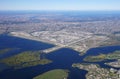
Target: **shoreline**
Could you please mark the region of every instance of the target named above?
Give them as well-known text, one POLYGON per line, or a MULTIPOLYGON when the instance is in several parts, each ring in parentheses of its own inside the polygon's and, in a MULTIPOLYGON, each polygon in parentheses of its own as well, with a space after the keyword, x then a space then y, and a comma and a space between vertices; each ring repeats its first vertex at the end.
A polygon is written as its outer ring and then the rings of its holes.
MULTIPOLYGON (((33 40, 33 41, 43 42, 43 43, 48 43, 48 44, 56 45, 53 47, 52 48, 45 49, 45 51, 50 49, 54 49, 55 47, 58 47, 60 50, 61 48, 70 48, 70 49, 73 49, 75 51, 79 52, 80 55, 84 55, 85 53, 83 53, 84 51, 79 51, 79 50, 70 47, 70 46, 62 45, 62 44, 58 44, 58 43, 56 44, 56 43, 50 43, 50 42, 39 39, 39 38, 32 36, 29 34, 28 33, 20 32, 21 33, 12 32, 7 35, 10 35, 10 36, 19 37, 19 38, 24 38, 24 39, 33 40)), ((48 51, 46 53, 49 53, 54 51, 56 51, 54 50, 52 51, 50 50, 50 52, 48 51)), ((44 51, 43 49, 42 51, 44 51)), ((85 51, 87 51, 86 49, 85 51)), ((57 49, 58 50, 58 49, 57 49)))
MULTIPOLYGON (((50 44, 54 45, 54 47, 46 49, 45 50, 46 53, 49 53, 62 48, 69 48, 74 50, 75 51, 79 52, 79 55, 83 56, 81 55, 83 55, 91 48, 104 47, 104 46, 99 45, 88 47, 82 47, 81 46, 79 47, 77 46, 75 47, 71 46, 58 43, 56 43, 49 41, 44 40, 39 38, 40 37, 35 37, 28 33, 20 31, 21 32, 12 32, 8 33, 8 35, 17 37, 26 39, 31 40, 32 40, 36 41, 50 44), (80 47, 81 47, 82 48, 80 50, 80 47)), ((113 46, 115 45, 111 45, 109 46, 113 46)), ((44 51, 43 49, 42 51, 44 51)), ((106 46, 106 45, 105 44, 105 46, 106 46)))

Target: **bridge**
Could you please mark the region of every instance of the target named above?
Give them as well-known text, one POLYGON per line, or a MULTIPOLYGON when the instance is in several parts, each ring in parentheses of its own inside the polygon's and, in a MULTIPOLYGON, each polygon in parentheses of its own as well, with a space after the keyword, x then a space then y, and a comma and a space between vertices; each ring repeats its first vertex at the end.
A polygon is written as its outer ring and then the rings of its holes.
POLYGON ((42 51, 42 52, 47 53, 48 53, 52 52, 61 48, 64 48, 61 46, 57 46, 43 50, 42 51))

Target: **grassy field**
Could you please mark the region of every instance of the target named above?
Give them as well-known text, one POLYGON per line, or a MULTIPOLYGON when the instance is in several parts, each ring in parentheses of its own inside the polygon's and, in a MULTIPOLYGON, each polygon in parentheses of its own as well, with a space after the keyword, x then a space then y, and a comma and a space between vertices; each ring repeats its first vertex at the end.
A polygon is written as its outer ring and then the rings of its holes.
POLYGON ((52 70, 45 73, 34 78, 32 79, 67 79, 68 76, 68 72, 64 71, 66 70, 59 69, 55 69, 57 70, 52 70))
POLYGON ((13 56, 0 60, 1 63, 4 63, 8 65, 9 66, 13 66, 15 68, 20 68, 34 66, 41 64, 42 65, 50 63, 51 61, 47 59, 40 59, 40 52, 35 51, 37 52, 28 51, 27 52, 23 52, 19 54, 13 56))
POLYGON ((106 58, 107 59, 120 59, 120 51, 115 51, 115 52, 107 55, 106 58))
POLYGON ((84 61, 92 62, 96 62, 104 60, 106 55, 102 54, 101 54, 97 56, 88 56, 84 58, 84 61))

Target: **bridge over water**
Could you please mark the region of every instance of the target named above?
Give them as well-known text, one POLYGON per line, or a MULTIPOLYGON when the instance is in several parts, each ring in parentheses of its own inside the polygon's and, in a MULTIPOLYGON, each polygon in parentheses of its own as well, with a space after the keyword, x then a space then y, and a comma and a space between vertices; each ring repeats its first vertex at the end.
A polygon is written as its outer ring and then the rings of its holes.
POLYGON ((63 48, 63 46, 57 46, 43 50, 42 51, 42 52, 47 53, 49 53, 59 49, 63 48))

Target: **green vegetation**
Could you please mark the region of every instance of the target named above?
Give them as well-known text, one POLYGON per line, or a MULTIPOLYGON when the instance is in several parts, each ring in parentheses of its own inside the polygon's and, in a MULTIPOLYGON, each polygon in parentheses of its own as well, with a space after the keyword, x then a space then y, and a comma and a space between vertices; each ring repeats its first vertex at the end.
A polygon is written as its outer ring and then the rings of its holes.
POLYGON ((104 60, 106 55, 102 54, 101 54, 97 56, 87 56, 85 59, 84 57, 84 61, 94 62, 103 61, 104 60))
POLYGON ((116 52, 106 55, 106 59, 120 59, 120 51, 114 51, 116 52))
POLYGON ((109 72, 109 74, 111 77, 116 76, 118 75, 114 72, 109 72))
POLYGON ((22 68, 26 67, 35 66, 41 64, 39 65, 44 65, 50 63, 51 63, 51 61, 47 59, 43 59, 41 60, 28 62, 21 65, 21 67, 16 67, 18 70, 18 68, 22 68))
POLYGON ((52 70, 45 73, 34 78, 32 79, 67 79, 68 75, 68 72, 64 71, 66 70, 57 69, 56 70, 52 70))
POLYGON ((93 62, 104 61, 102 60, 109 59, 120 59, 120 51, 116 51, 110 54, 101 54, 97 56, 88 56, 84 58, 84 61, 93 62))
POLYGON ((2 54, 7 52, 13 49, 11 48, 7 48, 0 50, 0 54, 2 54))
POLYGON ((21 53, 8 58, 0 60, 1 63, 4 63, 8 65, 9 66, 13 66, 15 68, 20 68, 34 66, 40 64, 42 65, 50 63, 51 61, 47 59, 40 59, 40 52, 36 52, 28 51, 27 52, 23 52, 21 53))
MULTIPOLYGON (((84 66, 88 66, 92 64, 88 63, 73 63, 72 66, 73 68, 77 68, 75 67, 79 68, 81 64, 81 67, 83 65, 84 66)), ((97 64, 93 64, 95 65, 100 68, 101 67, 97 64)))

